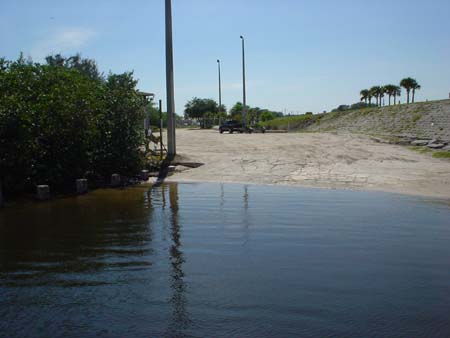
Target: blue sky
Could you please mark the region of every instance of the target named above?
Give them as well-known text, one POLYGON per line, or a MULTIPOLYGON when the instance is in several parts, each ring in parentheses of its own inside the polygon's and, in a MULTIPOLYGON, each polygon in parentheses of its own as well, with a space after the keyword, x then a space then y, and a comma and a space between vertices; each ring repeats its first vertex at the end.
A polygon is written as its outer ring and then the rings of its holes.
MULTIPOLYGON (((380 84, 396 83, 405 76, 415 77, 424 88, 418 93, 418 100, 447 98, 450 91, 450 0, 349 1, 258 0, 172 0, 174 28, 175 98, 178 115, 182 113, 185 102, 194 96, 218 99, 216 58, 222 60, 223 101, 229 108, 237 101, 242 99, 240 34, 246 36, 247 66, 247 101, 249 105, 296 113, 328 110, 340 104, 357 102, 360 89, 380 84)), ((38 62, 46 55, 59 52, 68 55, 81 51, 82 56, 96 59, 102 71, 123 72, 133 70, 142 90, 153 92, 165 102, 164 0, 80 0, 76 1, 54 0, 0 0, 0 57, 16 58, 21 50, 38 62)))

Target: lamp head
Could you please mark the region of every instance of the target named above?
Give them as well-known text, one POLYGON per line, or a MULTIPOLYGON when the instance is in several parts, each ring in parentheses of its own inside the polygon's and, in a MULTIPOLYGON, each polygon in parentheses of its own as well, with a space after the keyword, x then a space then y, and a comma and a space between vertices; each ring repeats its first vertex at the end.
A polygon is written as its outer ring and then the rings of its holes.
POLYGON ((245 38, 241 35, 240 38, 243 39, 245 38))
POLYGON ((217 59, 217 63, 220 63, 220 61, 221 60, 217 59))

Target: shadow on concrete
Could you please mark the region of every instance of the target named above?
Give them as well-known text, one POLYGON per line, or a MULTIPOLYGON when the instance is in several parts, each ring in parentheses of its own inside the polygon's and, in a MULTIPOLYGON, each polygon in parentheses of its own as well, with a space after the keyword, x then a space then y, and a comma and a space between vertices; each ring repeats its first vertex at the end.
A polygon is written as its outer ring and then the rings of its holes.
POLYGON ((170 176, 176 172, 176 166, 182 166, 195 169, 204 165, 204 163, 196 162, 192 161, 185 157, 181 155, 176 155, 170 159, 169 157, 165 159, 158 174, 156 182, 153 185, 153 187, 157 187, 163 184, 166 178, 170 176))

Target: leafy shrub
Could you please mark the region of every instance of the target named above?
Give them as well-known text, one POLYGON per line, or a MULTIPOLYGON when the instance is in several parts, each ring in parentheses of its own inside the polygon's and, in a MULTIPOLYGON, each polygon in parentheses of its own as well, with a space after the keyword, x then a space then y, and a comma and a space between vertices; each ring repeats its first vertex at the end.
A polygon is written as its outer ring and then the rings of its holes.
POLYGON ((274 119, 277 117, 272 112, 268 111, 264 111, 261 113, 260 120, 263 122, 269 121, 274 119))
POLYGON ((363 102, 358 102, 351 105, 352 106, 346 105, 341 105, 331 111, 334 112, 340 112, 352 110, 357 110, 365 108, 373 107, 377 107, 377 105, 375 104, 370 104, 363 102))
POLYGON ((141 167, 142 159, 139 148, 143 141, 142 128, 142 116, 143 99, 136 93, 136 82, 130 72, 119 75, 111 74, 106 78, 100 76, 93 62, 79 59, 68 62, 58 62, 65 59, 43 65, 24 61, 22 57, 15 61, 0 60, 0 176, 5 193, 11 193, 32 190, 36 184, 50 184, 55 190, 66 190, 73 187, 75 179, 91 175, 103 177, 115 172, 126 175, 134 173, 141 167), (84 67, 75 66, 80 64, 84 67))

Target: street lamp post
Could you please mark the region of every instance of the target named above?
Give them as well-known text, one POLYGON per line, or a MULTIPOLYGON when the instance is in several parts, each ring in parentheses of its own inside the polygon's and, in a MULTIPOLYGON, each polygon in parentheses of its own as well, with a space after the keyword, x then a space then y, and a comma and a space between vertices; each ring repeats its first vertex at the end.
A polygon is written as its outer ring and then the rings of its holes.
POLYGON ((243 36, 241 35, 240 37, 242 41, 242 60, 243 80, 243 106, 242 115, 244 128, 245 128, 247 123, 246 119, 247 115, 246 96, 246 89, 245 70, 245 41, 243 36))
POLYGON ((167 125, 168 143, 167 141, 168 149, 168 157, 170 158, 176 155, 175 125, 175 113, 174 90, 173 61, 173 53, 172 30, 172 15, 171 0, 165 0, 165 26, 166 48, 166 83, 167 105, 167 125))
POLYGON ((222 103, 221 86, 221 72, 220 61, 219 59, 217 60, 218 66, 218 72, 219 90, 219 110, 218 108, 219 116, 219 126, 221 123, 221 115, 222 103))

